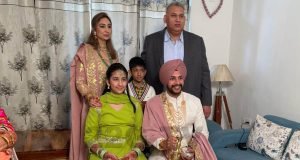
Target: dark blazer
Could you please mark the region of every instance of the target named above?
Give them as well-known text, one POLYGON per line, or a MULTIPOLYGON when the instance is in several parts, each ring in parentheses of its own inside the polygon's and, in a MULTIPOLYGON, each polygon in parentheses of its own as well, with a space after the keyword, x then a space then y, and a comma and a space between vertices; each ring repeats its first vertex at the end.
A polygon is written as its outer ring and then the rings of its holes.
MULTIPOLYGON (((210 76, 210 72, 208 64, 206 55, 206 51, 203 39, 199 36, 189 32, 183 30, 184 48, 184 62, 187 68, 187 76, 184 85, 183 90, 200 98, 202 105, 206 105, 211 106, 212 102, 211 85, 210 76)), ((143 51, 141 54, 142 59, 145 61, 147 70, 146 81, 152 86, 153 86, 157 94, 161 93, 164 89, 162 85, 159 80, 159 72, 160 68, 164 62, 164 36, 166 28, 164 30, 157 32, 147 36, 146 37, 144 42, 143 51)))

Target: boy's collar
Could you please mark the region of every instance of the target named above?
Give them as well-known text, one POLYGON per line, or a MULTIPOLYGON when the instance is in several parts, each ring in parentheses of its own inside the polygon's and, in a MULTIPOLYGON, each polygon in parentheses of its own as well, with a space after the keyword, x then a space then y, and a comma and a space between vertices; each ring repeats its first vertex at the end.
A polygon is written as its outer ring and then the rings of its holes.
POLYGON ((132 85, 133 83, 134 87, 142 88, 141 87, 145 86, 146 83, 144 79, 141 83, 135 82, 137 81, 132 80, 132 85))

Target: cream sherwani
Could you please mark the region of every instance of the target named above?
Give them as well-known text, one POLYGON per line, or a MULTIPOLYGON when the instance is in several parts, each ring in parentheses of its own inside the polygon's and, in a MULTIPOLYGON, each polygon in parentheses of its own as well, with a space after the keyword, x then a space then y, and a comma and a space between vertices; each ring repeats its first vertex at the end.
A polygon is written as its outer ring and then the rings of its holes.
MULTIPOLYGON (((208 131, 204 114, 203 113, 202 105, 199 98, 185 92, 183 92, 176 98, 172 97, 166 93, 166 98, 172 105, 175 111, 182 110, 182 101, 185 100, 185 113, 183 117, 184 121, 182 122, 176 122, 176 118, 174 118, 176 124, 182 124, 178 127, 181 133, 182 139, 181 144, 181 148, 186 147, 191 139, 193 134, 193 124, 195 128, 195 132, 199 132, 203 134, 207 139, 209 134, 208 131)), ((152 160, 164 160, 166 159, 159 146, 159 143, 167 138, 166 136, 158 136, 161 135, 168 135, 169 133, 160 133, 165 131, 160 128, 156 129, 152 127, 156 126, 160 126, 162 124, 154 124, 156 123, 160 123, 158 119, 157 114, 150 113, 157 107, 164 107, 163 104, 157 104, 157 101, 151 102, 152 98, 145 106, 149 109, 145 109, 145 115, 144 120, 147 119, 143 125, 143 135, 146 140, 157 149, 152 153, 149 159, 152 160)), ((157 96, 153 98, 154 100, 157 96)), ((165 117, 165 114, 162 115, 165 117)))

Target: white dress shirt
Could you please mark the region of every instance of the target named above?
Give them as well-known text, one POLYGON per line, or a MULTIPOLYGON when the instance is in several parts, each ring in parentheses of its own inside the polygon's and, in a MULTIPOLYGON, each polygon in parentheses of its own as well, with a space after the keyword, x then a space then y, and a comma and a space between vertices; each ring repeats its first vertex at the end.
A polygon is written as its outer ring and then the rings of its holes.
POLYGON ((174 42, 173 40, 172 42, 170 35, 166 29, 164 37, 164 63, 168 61, 176 59, 180 59, 183 60, 184 56, 184 47, 183 34, 182 32, 179 38, 179 39, 174 42))

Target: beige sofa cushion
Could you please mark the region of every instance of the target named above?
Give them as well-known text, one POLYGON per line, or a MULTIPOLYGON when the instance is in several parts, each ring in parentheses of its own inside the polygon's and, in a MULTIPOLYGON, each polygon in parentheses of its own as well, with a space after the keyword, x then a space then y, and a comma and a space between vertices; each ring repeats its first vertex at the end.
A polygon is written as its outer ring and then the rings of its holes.
POLYGON ((296 131, 295 131, 292 136, 288 143, 288 144, 282 159, 285 160, 300 160, 300 130, 296 131))
POLYGON ((254 151, 267 156, 273 159, 279 160, 282 156, 283 152, 289 136, 291 133, 292 129, 281 126, 274 123, 266 119, 259 115, 257 115, 254 126, 251 129, 249 137, 248 136, 247 146, 254 151))

